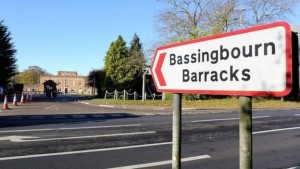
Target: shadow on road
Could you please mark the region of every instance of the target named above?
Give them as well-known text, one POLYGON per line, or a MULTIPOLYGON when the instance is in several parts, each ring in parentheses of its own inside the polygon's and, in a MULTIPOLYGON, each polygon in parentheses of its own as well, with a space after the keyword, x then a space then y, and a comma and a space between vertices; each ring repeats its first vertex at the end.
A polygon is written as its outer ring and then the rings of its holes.
POLYGON ((53 124, 72 123, 93 122, 101 122, 109 120, 117 119, 134 118, 142 117, 137 115, 128 113, 104 113, 98 114, 94 113, 92 114, 67 114, 45 115, 22 115, 6 116, 0 117, 0 128, 9 127, 29 126, 45 124, 53 124))

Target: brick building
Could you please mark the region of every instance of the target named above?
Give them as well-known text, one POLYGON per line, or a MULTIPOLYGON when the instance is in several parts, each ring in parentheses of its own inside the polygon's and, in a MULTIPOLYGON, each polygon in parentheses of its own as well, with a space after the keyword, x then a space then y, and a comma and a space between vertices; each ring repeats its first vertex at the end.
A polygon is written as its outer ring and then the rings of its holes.
POLYGON ((88 84, 88 80, 86 76, 79 76, 76 71, 58 71, 58 75, 42 75, 40 76, 39 91, 43 92, 44 88, 43 83, 49 80, 53 80, 57 85, 56 87, 58 92, 60 92, 66 94, 93 94, 93 87, 89 86, 88 84))

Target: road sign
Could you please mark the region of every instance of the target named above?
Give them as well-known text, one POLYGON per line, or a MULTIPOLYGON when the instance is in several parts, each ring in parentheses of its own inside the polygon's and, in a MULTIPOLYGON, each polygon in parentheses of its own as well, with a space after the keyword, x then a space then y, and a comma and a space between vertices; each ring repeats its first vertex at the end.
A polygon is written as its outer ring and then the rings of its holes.
POLYGON ((267 96, 284 96, 290 93, 292 84, 292 67, 291 44, 291 29, 287 22, 278 22, 272 24, 264 25, 222 34, 183 42, 160 47, 156 51, 151 66, 151 73, 154 80, 157 91, 161 92, 180 93, 191 93, 221 95, 267 96))

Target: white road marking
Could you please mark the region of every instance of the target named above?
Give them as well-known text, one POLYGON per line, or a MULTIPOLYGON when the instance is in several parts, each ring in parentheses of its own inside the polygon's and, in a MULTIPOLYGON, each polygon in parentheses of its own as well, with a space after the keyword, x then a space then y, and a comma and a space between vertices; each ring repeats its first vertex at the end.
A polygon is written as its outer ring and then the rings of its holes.
POLYGON ((0 137, 0 141, 10 140, 12 142, 18 142, 24 139, 31 139, 38 138, 40 137, 26 136, 6 136, 4 137, 0 137))
POLYGON ((98 135, 80 136, 68 137, 54 138, 36 139, 31 139, 33 138, 37 138, 39 137, 23 136, 14 136, 0 137, 0 140, 9 140, 12 142, 33 142, 50 141, 65 140, 80 139, 95 138, 108 137, 125 136, 137 135, 148 134, 154 134, 157 132, 153 131, 148 131, 146 132, 142 132, 126 133, 114 134, 98 135), (24 140, 25 139, 27 140, 24 140))
POLYGON ((286 168, 289 169, 300 169, 300 166, 294 166, 296 167, 286 168))
POLYGON ((278 129, 268 130, 262 131, 252 132, 252 134, 258 134, 269 133, 283 131, 289 130, 293 130, 300 129, 300 127, 293 127, 289 128, 284 128, 278 129))
POLYGON ((106 105, 100 105, 98 106, 103 107, 112 108, 116 106, 106 105))
POLYGON ((51 105, 53 106, 46 107, 45 110, 49 109, 53 107, 56 107, 56 105, 51 105))
POLYGON ((95 129, 106 128, 110 128, 127 127, 134 127, 141 126, 141 124, 132 124, 130 125, 122 125, 106 126, 96 126, 84 127, 80 127, 64 128, 54 128, 38 129, 33 129, 17 130, 6 130, 0 131, 0 133, 7 133, 24 132, 30 132, 41 131, 45 131, 62 130, 73 130, 90 129, 95 129))
POLYGON ((300 114, 295 114, 295 116, 300 116, 300 114))
POLYGON ((195 110, 197 108, 182 108, 182 110, 195 110))
POLYGON ((37 154, 20 156, 8 157, 4 157, 0 158, 0 161, 12 160, 21 159, 33 158, 42 157, 57 156, 64 155, 81 154, 85 153, 102 152, 109 151, 122 150, 138 148, 151 147, 158 146, 169 145, 173 143, 171 142, 163 142, 161 143, 155 143, 151 144, 137 145, 122 147, 117 147, 100 149, 84 150, 77 151, 61 152, 55 153, 41 154, 37 154))
MULTIPOLYGON (((109 168, 112 169, 134 169, 143 168, 159 166, 164 165, 172 164, 172 160, 168 160, 166 161, 154 162, 152 163, 140 164, 128 166, 117 167, 115 168, 109 168)), ((181 159, 182 162, 186 162, 200 160, 210 158, 212 157, 208 155, 200 155, 202 156, 198 156, 186 158, 181 159)))
MULTIPOLYGON (((193 123, 204 122, 208 122, 223 121, 228 121, 235 120, 239 120, 239 118, 226 118, 222 119, 212 119, 202 120, 190 121, 193 123)), ((255 116, 257 117, 252 117, 252 119, 267 118, 271 116, 255 116)))
POLYGON ((84 102, 80 102, 83 104, 89 105, 91 103, 84 102))

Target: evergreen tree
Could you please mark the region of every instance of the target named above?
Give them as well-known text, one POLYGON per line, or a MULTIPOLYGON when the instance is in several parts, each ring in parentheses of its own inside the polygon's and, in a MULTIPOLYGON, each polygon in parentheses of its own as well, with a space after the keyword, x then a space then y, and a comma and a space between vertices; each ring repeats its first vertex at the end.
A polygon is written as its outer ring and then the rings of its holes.
POLYGON ((117 40, 114 42, 112 42, 107 53, 106 52, 105 63, 105 70, 108 82, 111 82, 109 86, 107 86, 109 90, 110 89, 119 89, 123 88, 123 84, 126 80, 126 72, 124 72, 123 67, 126 63, 126 59, 128 56, 128 50, 126 46, 126 42, 124 41, 122 36, 119 35, 117 40))
POLYGON ((3 24, 3 21, 0 21, 0 86, 6 86, 8 83, 10 78, 16 74, 17 68, 15 55, 16 51, 12 42, 11 43, 12 38, 10 36, 10 32, 9 32, 7 27, 3 24))
POLYGON ((140 92, 142 87, 142 76, 144 71, 145 65, 145 60, 144 55, 142 49, 142 44, 139 37, 135 34, 130 44, 129 48, 126 47, 126 43, 120 35, 115 42, 112 42, 108 51, 105 58, 105 68, 106 76, 105 83, 106 89, 111 91, 116 89, 119 90, 136 91, 140 92))
POLYGON ((129 88, 140 93, 142 89, 142 77, 145 70, 146 58, 145 60, 144 54, 142 50, 142 44, 138 35, 136 34, 134 34, 134 36, 130 44, 129 51, 129 57, 127 63, 130 73, 131 71, 132 79, 129 85, 128 86, 129 88))

